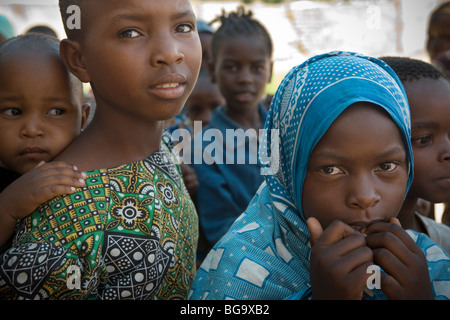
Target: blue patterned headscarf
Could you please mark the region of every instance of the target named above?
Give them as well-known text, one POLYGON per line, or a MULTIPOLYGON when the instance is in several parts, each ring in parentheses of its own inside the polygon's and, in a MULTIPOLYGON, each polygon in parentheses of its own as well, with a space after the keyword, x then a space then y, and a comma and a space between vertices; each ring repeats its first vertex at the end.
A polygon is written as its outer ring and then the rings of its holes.
MULTIPOLYGON (((413 178, 412 151, 410 141, 410 114, 405 92, 399 79, 388 65, 377 59, 347 52, 333 52, 314 57, 291 70, 281 83, 274 97, 265 126, 265 132, 261 143, 260 154, 265 180, 246 210, 235 222, 228 232, 213 248, 199 269, 191 291, 191 299, 307 299, 311 297, 309 270, 310 236, 302 210, 301 200, 302 190, 310 155, 314 147, 337 117, 348 107, 357 102, 370 102, 386 110, 398 127, 403 139, 409 162, 408 190, 413 178)), ((450 260, 446 254, 425 235, 409 233, 426 254, 431 273, 436 273, 440 280, 449 279, 450 260)), ((441 282, 433 288, 437 297, 450 297, 448 282, 441 282)), ((366 290, 364 298, 385 298, 381 290, 366 290)))

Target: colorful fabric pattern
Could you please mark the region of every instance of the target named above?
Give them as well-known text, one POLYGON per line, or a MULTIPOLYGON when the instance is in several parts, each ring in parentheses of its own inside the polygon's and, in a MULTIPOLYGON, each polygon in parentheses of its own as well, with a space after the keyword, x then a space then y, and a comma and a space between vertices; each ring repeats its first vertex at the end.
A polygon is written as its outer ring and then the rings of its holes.
MULTIPOLYGON (((263 183, 247 209, 234 223, 230 229, 213 248, 199 269, 190 294, 190 299, 224 300, 229 299, 245 300, 296 299, 310 299, 312 294, 309 274, 310 236, 302 210, 301 200, 303 184, 310 155, 314 147, 335 119, 350 105, 359 101, 371 102, 384 108, 400 129, 410 162, 408 187, 413 179, 412 151, 410 140, 409 110, 404 89, 395 73, 383 61, 347 52, 333 52, 314 57, 291 70, 281 83, 274 97, 265 126, 266 131, 261 143, 260 159, 271 159, 270 163, 262 162, 267 170, 278 169, 267 173, 263 183), (272 128, 279 131, 279 140, 270 135, 272 128), (275 161, 280 165, 271 166, 275 161)), ((441 248, 424 235, 411 232, 411 236, 426 255, 435 296, 439 299, 450 299, 450 259, 441 248)), ((385 295, 378 289, 365 291, 363 299, 386 299, 385 295)))
POLYGON ((164 136, 165 141, 160 150, 143 160, 113 168, 88 172, 85 187, 79 189, 73 194, 55 198, 43 205, 21 223, 11 248, 0 257, 0 298, 15 299, 184 299, 196 274, 195 256, 198 234, 198 223, 195 209, 182 180, 179 168, 175 165, 168 144, 168 137, 164 136), (78 288, 76 280, 72 276, 79 271, 78 288))

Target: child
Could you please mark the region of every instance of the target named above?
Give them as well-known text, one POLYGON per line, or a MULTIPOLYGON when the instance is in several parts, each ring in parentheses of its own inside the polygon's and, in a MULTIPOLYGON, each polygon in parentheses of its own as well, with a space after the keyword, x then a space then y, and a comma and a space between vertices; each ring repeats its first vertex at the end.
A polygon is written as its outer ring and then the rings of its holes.
POLYGON ((450 228, 420 214, 415 211, 415 204, 419 198, 423 199, 432 203, 450 202, 450 143, 449 139, 450 133, 450 83, 444 78, 443 74, 432 65, 424 61, 403 57, 381 57, 396 73, 402 82, 406 91, 411 111, 411 135, 414 158, 414 180, 399 214, 399 219, 403 227, 427 234, 430 238, 450 254, 450 228))
MULTIPOLYGON (((252 12, 246 12, 241 6, 236 13, 224 14, 218 18, 222 24, 214 35, 211 48, 212 54, 212 61, 210 65, 210 72, 212 79, 218 86, 226 102, 224 106, 217 108, 211 117, 210 125, 202 128, 204 133, 212 129, 220 131, 225 138, 227 130, 257 130, 262 129, 266 118, 267 111, 261 101, 265 91, 266 84, 270 81, 272 70, 272 41, 265 28, 256 20, 252 19, 252 12)), ((197 193, 197 204, 200 226, 208 242, 212 245, 225 233, 240 213, 246 208, 252 197, 263 180, 258 163, 252 163, 247 158, 251 157, 250 142, 256 145, 258 137, 253 141, 247 142, 239 147, 234 141, 223 141, 223 156, 227 155, 226 145, 234 145, 234 156, 241 152, 240 148, 244 149, 246 156, 245 164, 238 164, 236 159, 232 164, 222 159, 211 164, 203 159, 194 160, 194 166, 199 182, 197 193)), ((202 150, 193 150, 196 156, 204 154, 202 150)), ((194 136, 194 140, 200 138, 194 136)), ((203 145, 204 150, 208 146, 203 145)))
POLYGON ((273 175, 268 175, 247 209, 236 221, 225 236, 218 242, 200 267, 191 291, 192 299, 384 299, 408 299, 449 298, 448 289, 450 258, 423 234, 409 234, 397 225, 396 217, 413 177, 412 152, 410 142, 409 111, 403 87, 393 71, 380 60, 346 52, 335 52, 314 57, 292 70, 284 79, 277 91, 271 106, 260 151, 260 157, 279 162, 279 170, 273 175), (378 271, 379 282, 372 283, 372 265, 378 265, 384 272, 378 271), (272 130, 278 130, 279 140, 272 141, 272 130))
POLYGON ((201 43, 202 49, 202 63, 201 68, 202 72, 203 70, 207 71, 209 67, 211 52, 211 45, 214 33, 215 33, 214 28, 209 24, 202 20, 197 20, 197 27, 201 43))
POLYGON ((211 117, 215 110, 220 106, 225 104, 225 100, 222 96, 216 83, 212 82, 206 72, 201 72, 198 78, 197 83, 192 93, 186 103, 185 110, 190 123, 190 130, 193 131, 192 123, 195 121, 202 121, 202 126, 206 126, 210 123, 211 117))
POLYGON ((450 49, 450 2, 448 1, 441 4, 431 13, 428 24, 426 50, 432 63, 441 55, 450 49))
POLYGON ((81 28, 66 28, 68 38, 61 41, 61 55, 67 66, 80 80, 91 83, 97 104, 94 117, 88 127, 55 159, 72 163, 87 174, 85 187, 76 189, 73 194, 54 198, 44 204, 21 223, 12 248, 0 257, 0 296, 11 299, 25 298, 36 299, 184 299, 195 275, 195 254, 197 239, 197 218, 195 210, 183 184, 178 167, 174 165, 167 135, 163 135, 164 120, 171 118, 180 111, 193 88, 200 68, 201 50, 191 3, 187 0, 131 0, 117 1, 61 0, 59 3, 64 25, 71 16, 66 13, 69 5, 77 5, 81 14, 81 28))
POLYGON ((74 187, 84 186, 84 175, 71 165, 60 162, 42 163, 50 161, 59 153, 78 135, 85 126, 89 111, 89 106, 82 106, 82 83, 66 70, 59 53, 59 41, 55 38, 38 35, 26 35, 9 39, 0 45, 0 146, 0 172, 1 177, 0 200, 0 246, 4 245, 12 235, 17 221, 32 212, 40 204, 58 195, 73 193, 74 187))
MULTIPOLYGON (((212 39, 214 33, 214 29, 208 24, 202 20, 197 20, 197 29, 199 36, 201 44, 202 50, 202 62, 198 81, 196 86, 193 92, 190 97, 196 93, 197 89, 201 89, 204 88, 203 81, 199 84, 199 80, 201 80, 201 75, 208 72, 208 62, 210 58, 211 45, 212 39)), ((173 118, 166 121, 166 125, 167 129, 170 133, 177 129, 184 129, 191 130, 192 119, 189 119, 189 116, 185 107, 180 113, 173 118)), ((182 166, 182 170, 194 170, 185 167, 187 166, 182 166)), ((212 87, 215 95, 216 88, 212 87)), ((183 173, 185 178, 184 171, 183 173)))

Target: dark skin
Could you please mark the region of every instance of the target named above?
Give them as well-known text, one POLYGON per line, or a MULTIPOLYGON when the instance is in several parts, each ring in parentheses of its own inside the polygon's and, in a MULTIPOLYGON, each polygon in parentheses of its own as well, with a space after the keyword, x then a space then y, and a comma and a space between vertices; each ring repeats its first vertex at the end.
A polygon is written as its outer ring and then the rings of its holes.
POLYGON ((226 101, 226 114, 245 129, 251 128, 258 129, 263 127, 263 123, 258 108, 258 104, 262 98, 267 84, 271 79, 273 63, 263 41, 257 37, 250 38, 243 36, 224 41, 220 47, 214 61, 210 66, 210 72, 213 82, 217 83, 221 93, 226 101))
POLYGON ((0 143, 2 147, 0 152, 1 166, 22 175, 0 193, 0 246, 5 244, 13 233, 18 220, 24 218, 41 204, 56 196, 73 193, 76 187, 83 186, 86 175, 68 163, 50 161, 60 152, 85 128, 90 108, 82 105, 81 83, 69 76, 57 52, 27 40, 16 40, 15 44, 2 51, 0 63, 0 143))
POLYGON ((438 13, 431 17, 430 20, 427 32, 427 37, 426 48, 431 62, 433 62, 441 55, 450 49, 450 15, 442 13, 438 13))
POLYGON ((450 202, 450 122, 448 117, 442 116, 450 113, 450 83, 443 78, 437 80, 433 79, 423 78, 422 79, 406 82, 404 86, 407 94, 411 112, 411 135, 414 158, 414 180, 399 214, 399 219, 404 229, 412 229, 426 234, 426 230, 415 214, 415 205, 419 197, 433 203, 450 202))
POLYGON ((367 273, 368 267, 375 264, 382 268, 387 274, 381 274, 381 289, 389 299, 433 299, 425 256, 395 218, 403 202, 408 176, 406 153, 399 131, 388 115, 375 106, 367 103, 356 103, 344 111, 333 123, 311 153, 303 189, 302 206, 311 235, 311 261, 310 270, 313 299, 361 299, 371 273, 367 273), (367 117, 373 121, 367 122, 367 117))
POLYGON ((311 281, 313 289, 313 299, 324 299, 328 300, 341 299, 361 299, 370 274, 366 269, 373 264, 380 266, 386 273, 381 273, 381 289, 386 295, 388 299, 406 300, 411 299, 421 300, 434 299, 424 254, 402 227, 396 218, 392 218, 389 222, 378 222, 371 225, 365 230, 366 236, 354 230, 349 226, 341 221, 335 221, 324 231, 316 218, 308 218, 308 226, 311 233, 311 281))
POLYGON ((165 120, 171 118, 180 112, 195 84, 201 64, 201 47, 197 32, 195 32, 196 20, 190 2, 186 0, 156 1, 130 0, 105 0, 101 1, 87 1, 82 9, 86 28, 83 38, 76 40, 63 40, 61 44, 61 54, 67 66, 80 80, 91 83, 97 104, 95 116, 89 126, 58 158, 75 164, 82 171, 111 167, 143 159, 159 149, 165 120))

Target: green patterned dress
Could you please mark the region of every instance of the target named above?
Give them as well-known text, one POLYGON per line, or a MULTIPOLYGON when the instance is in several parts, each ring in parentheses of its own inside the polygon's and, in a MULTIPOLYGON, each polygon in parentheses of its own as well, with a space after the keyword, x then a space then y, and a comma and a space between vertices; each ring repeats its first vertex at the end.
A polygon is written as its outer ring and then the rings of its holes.
POLYGON ((19 224, 13 244, 0 258, 0 299, 185 299, 196 273, 195 257, 198 234, 198 223, 196 211, 182 180, 179 166, 175 166, 167 139, 160 150, 143 160, 113 168, 90 171, 86 180, 86 186, 78 189, 73 194, 55 198, 44 204, 19 224))

